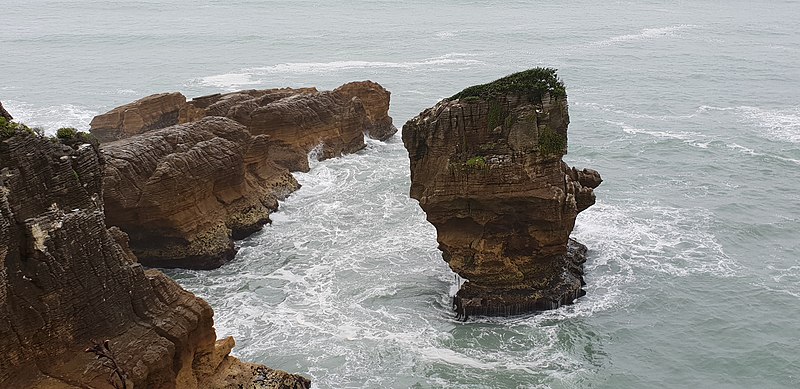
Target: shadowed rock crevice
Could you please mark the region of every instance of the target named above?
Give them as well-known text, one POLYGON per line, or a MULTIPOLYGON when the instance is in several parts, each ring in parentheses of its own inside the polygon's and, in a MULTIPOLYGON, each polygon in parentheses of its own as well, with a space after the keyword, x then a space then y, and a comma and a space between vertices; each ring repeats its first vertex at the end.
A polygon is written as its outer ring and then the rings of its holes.
POLYGON ((577 213, 595 203, 593 190, 602 181, 598 173, 590 169, 576 170, 560 160, 567 150, 568 107, 564 87, 552 69, 532 69, 486 84, 468 88, 450 99, 446 99, 407 122, 403 129, 403 140, 411 162, 411 196, 419 201, 430 223, 435 226, 443 257, 454 271, 467 280, 454 298, 454 307, 460 316, 481 315, 511 315, 560 307, 583 295, 583 266, 586 248, 569 238, 577 213))

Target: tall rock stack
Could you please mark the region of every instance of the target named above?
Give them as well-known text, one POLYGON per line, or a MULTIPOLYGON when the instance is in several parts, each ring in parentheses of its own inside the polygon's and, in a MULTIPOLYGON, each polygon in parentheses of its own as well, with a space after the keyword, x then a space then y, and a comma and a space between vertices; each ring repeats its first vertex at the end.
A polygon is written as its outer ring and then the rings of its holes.
POLYGON ((228 354, 234 344, 232 338, 216 341, 212 310, 206 302, 183 289, 159 271, 144 269, 128 248, 126 235, 117 228, 106 228, 102 186, 105 162, 95 145, 84 144, 85 137, 55 141, 39 136, 23 127, 3 131, 0 137, 0 350, 0 388, 98 388, 113 387, 108 381, 112 371, 84 349, 106 339, 120 369, 126 373, 127 388, 205 388, 254 387, 307 388, 310 384, 306 378, 239 361, 228 354))
POLYGON ((454 298, 454 307, 460 316, 483 315, 511 315, 554 308, 571 303, 583 294, 583 270, 586 248, 569 238, 578 213, 595 203, 594 190, 601 182, 600 174, 590 169, 578 170, 567 166, 561 159, 567 150, 568 106, 564 87, 553 69, 537 68, 511 75, 488 84, 473 86, 425 111, 407 122, 403 128, 403 141, 409 154, 411 169, 411 197, 418 200, 430 223, 435 226, 443 256, 453 270, 466 280, 454 298))

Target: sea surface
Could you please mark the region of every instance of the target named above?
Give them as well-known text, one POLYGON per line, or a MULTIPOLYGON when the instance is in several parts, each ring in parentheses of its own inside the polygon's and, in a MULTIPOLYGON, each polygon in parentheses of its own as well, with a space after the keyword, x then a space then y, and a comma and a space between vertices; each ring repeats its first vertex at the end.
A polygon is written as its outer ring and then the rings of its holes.
POLYGON ((510 1, 388 0, 354 1, 0 0, 3 24, 0 30, 0 100, 17 119, 52 133, 62 125, 87 129, 92 116, 151 93, 179 90, 189 97, 248 88, 316 86, 328 90, 348 81, 370 79, 393 91, 391 113, 398 127, 424 109, 466 87, 534 66, 555 66, 568 89, 571 119, 567 163, 600 171, 605 181, 597 191, 597 204, 580 215, 573 235, 590 248, 586 270, 587 294, 574 305, 535 315, 458 321, 449 307, 457 282, 437 249, 435 232, 416 202, 410 199, 408 158, 398 135, 387 142, 368 141, 368 148, 356 154, 313 164, 310 172, 296 175, 304 187, 283 202, 269 227, 245 240, 234 262, 212 271, 169 271, 183 286, 208 300, 214 309, 218 334, 237 338, 236 356, 309 376, 317 388, 800 388, 800 1, 510 1))

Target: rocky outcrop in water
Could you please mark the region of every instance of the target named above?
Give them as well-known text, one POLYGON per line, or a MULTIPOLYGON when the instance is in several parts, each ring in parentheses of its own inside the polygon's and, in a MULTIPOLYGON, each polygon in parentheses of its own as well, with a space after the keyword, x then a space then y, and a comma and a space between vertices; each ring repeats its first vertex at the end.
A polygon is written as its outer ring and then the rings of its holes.
MULTIPOLYGON (((200 97, 187 102, 185 97, 177 92, 152 95, 114 109, 93 119, 91 123, 91 132, 103 143, 174 125, 192 122, 206 116, 222 116, 230 118, 246 126, 253 135, 266 134, 291 146, 287 149, 304 155, 316 146, 323 145, 319 157, 323 159, 357 151, 364 147, 363 134, 379 140, 386 140, 397 132, 388 114, 390 93, 379 84, 369 81, 347 83, 332 91, 319 91, 315 88, 285 88, 261 90, 248 90, 200 97)), ((308 169, 301 164, 300 169, 308 169)))
POLYGON ((152 131, 129 138, 101 145, 107 161, 104 173, 104 197, 108 224, 119 227, 129 235, 131 248, 142 263, 148 266, 208 269, 217 267, 233 258, 235 254, 233 239, 240 239, 258 230, 269 221, 269 214, 278 207, 278 201, 300 187, 289 171, 272 161, 272 149, 283 147, 265 135, 252 136, 241 124, 223 117, 206 117, 198 121, 152 131))
POLYGON ((551 69, 532 69, 483 85, 471 87, 425 111, 405 124, 402 137, 411 162, 411 196, 419 201, 430 223, 435 226, 443 256, 453 270, 466 280, 454 298, 454 307, 461 316, 478 315, 510 315, 555 308, 573 301, 583 295, 583 266, 586 248, 569 238, 578 213, 595 203, 593 189, 601 183, 600 174, 590 169, 578 170, 567 166, 561 159, 567 149, 568 105, 563 85, 551 69))
POLYGON ((127 374, 128 388, 192 388, 255 387, 306 388, 310 385, 307 379, 261 366, 244 363, 229 355, 234 343, 231 338, 216 341, 212 310, 207 303, 184 290, 158 270, 144 270, 127 247, 127 237, 118 228, 106 228, 103 198, 104 158, 94 146, 75 141, 72 147, 21 130, 0 140, 0 349, 0 388, 108 388, 110 370, 84 350, 94 342, 108 339, 116 361, 127 374))
POLYGON ((366 81, 346 84, 333 91, 319 92, 315 88, 252 90, 206 96, 187 101, 180 93, 154 95, 115 109, 92 120, 92 133, 105 140, 123 138, 101 144, 108 161, 105 173, 105 198, 107 222, 129 234, 131 248, 142 263, 149 266, 206 269, 218 267, 235 256, 234 239, 241 239, 258 230, 269 221, 269 214, 277 208, 278 201, 300 187, 289 171, 308 171, 308 153, 316 148, 320 160, 355 152, 365 147, 364 133, 385 139, 397 132, 388 113, 390 93, 376 83, 366 81))
POLYGON ((339 94, 351 99, 356 98, 363 104, 368 118, 364 132, 371 138, 383 141, 387 140, 397 132, 397 128, 393 124, 392 118, 388 114, 390 102, 390 92, 377 83, 369 81, 362 82, 352 82, 335 89, 333 92, 339 94))

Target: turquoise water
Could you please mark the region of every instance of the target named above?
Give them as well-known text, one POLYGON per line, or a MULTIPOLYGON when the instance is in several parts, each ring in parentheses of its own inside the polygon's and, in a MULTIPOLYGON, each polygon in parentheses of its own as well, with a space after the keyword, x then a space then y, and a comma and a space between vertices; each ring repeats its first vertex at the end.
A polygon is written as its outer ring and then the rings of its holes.
POLYGON ((52 130, 67 125, 86 128, 93 115, 151 93, 178 90, 189 96, 247 88, 287 86, 334 87, 351 80, 372 79, 392 90, 392 114, 398 127, 425 108, 465 87, 533 66, 556 66, 568 89, 571 115, 569 164, 598 169, 606 180, 597 191, 599 203, 579 216, 574 236, 590 247, 587 294, 574 305, 538 315, 458 322, 448 307, 456 282, 436 248, 435 233, 414 201, 408 198, 408 160, 398 136, 386 143, 372 142, 362 153, 315 164, 310 173, 297 175, 304 187, 283 203, 271 226, 243 242, 237 260, 214 272, 171 271, 186 288, 206 298, 215 309, 218 334, 237 337, 237 356, 310 376, 318 388, 396 387, 401 388, 792 388, 800 386, 800 79, 800 1, 572 1, 568 2, 388 1, 44 1, 0 2, 5 26, 0 31, 0 100, 20 120, 52 130))

